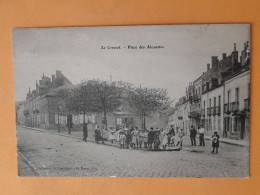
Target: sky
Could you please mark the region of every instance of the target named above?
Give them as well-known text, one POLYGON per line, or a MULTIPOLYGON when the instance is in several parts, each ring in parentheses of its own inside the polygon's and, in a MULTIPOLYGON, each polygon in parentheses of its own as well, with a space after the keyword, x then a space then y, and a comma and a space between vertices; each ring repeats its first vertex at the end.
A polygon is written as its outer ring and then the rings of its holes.
POLYGON ((220 60, 223 53, 231 54, 234 48, 234 42, 240 54, 244 47, 244 42, 250 41, 250 24, 212 24, 210 25, 165 25, 143 26, 97 27, 73 27, 51 28, 17 28, 13 30, 13 49, 14 81, 15 101, 25 100, 29 87, 34 90, 36 80, 40 80, 43 73, 49 77, 57 71, 55 70, 60 70, 73 84, 77 84, 86 79, 94 79, 109 80, 111 75, 113 81, 123 80, 135 84, 136 86, 162 88, 166 88, 170 97, 177 100, 181 96, 185 95, 185 90, 189 83, 193 81, 206 71, 207 64, 211 62, 211 56, 219 56, 220 60), (145 49, 129 49, 128 46, 136 46, 139 48, 140 45, 145 46, 145 49), (148 45, 165 47, 160 49, 147 49, 148 45), (120 46, 121 49, 108 49, 107 46, 116 47, 120 46), (102 46, 107 49, 101 49, 102 46))

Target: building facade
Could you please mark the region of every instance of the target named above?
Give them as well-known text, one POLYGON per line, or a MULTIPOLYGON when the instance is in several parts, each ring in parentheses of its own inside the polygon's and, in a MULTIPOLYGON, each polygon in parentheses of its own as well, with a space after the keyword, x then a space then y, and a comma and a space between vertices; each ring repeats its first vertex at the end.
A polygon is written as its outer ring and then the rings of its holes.
MULTIPOLYGON (((224 52, 222 55, 222 59, 219 60, 217 56, 211 56, 211 67, 208 63, 206 72, 203 72, 201 76, 189 84, 189 85, 186 89, 186 99, 189 103, 189 106, 183 107, 181 112, 186 113, 188 112, 189 121, 184 122, 187 124, 192 125, 196 128, 200 125, 204 126, 206 131, 205 134, 209 136, 213 134, 213 131, 218 131, 221 136, 225 138, 247 140, 249 139, 250 104, 250 49, 249 42, 244 43, 244 49, 241 53, 240 57, 236 48, 236 44, 234 44, 234 49, 228 57, 224 52)), ((175 107, 175 112, 171 113, 168 118, 168 125, 180 126, 178 120, 176 120, 176 115, 178 119, 180 105, 178 102, 175 107)))

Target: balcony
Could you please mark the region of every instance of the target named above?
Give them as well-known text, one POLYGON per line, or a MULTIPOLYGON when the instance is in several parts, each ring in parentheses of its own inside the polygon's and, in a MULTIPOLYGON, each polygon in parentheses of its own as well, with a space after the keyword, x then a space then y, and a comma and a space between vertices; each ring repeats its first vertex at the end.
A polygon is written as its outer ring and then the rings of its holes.
POLYGON ((205 109, 201 109, 201 116, 205 116, 205 109))
POLYGON ((192 111, 188 113, 188 117, 191 118, 199 118, 200 116, 200 112, 198 111, 192 111))
POLYGON ((234 112, 238 112, 239 110, 239 102, 232 102, 231 110, 232 109, 231 111, 234 112))
POLYGON ((193 97, 193 101, 196 102, 196 101, 200 101, 201 97, 200 95, 194 95, 193 97))
POLYGON ((25 116, 29 115, 29 110, 24 110, 23 113, 25 116))
POLYGON ((244 109, 245 111, 249 111, 250 109, 250 104, 249 99, 244 99, 244 109))
POLYGON ((229 114, 230 114, 231 110, 231 104, 229 103, 225 104, 224 105, 224 113, 229 114))
POLYGON ((210 116, 211 114, 211 108, 207 108, 207 115, 210 116))
POLYGON ((211 107, 211 114, 214 115, 216 114, 216 111, 215 107, 211 107))
POLYGON ((220 115, 221 111, 221 107, 220 106, 216 106, 215 109, 215 113, 216 115, 220 115))

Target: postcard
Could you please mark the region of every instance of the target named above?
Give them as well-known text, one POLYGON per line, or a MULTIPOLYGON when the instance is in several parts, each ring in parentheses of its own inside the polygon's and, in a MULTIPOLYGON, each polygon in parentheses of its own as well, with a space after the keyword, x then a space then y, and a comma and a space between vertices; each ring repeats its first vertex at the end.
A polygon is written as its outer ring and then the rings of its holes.
POLYGON ((18 175, 24 177, 180 177, 203 178, 249 178, 250 100, 250 24, 201 24, 199 25, 173 25, 81 27, 39 28, 14 28, 13 33, 13 60, 18 163, 18 175))

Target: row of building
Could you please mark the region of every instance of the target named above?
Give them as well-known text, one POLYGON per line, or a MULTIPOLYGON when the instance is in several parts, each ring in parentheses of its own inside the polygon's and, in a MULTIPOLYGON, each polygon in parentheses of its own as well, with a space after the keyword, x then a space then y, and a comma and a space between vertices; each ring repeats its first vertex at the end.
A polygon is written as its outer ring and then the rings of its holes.
POLYGON ((188 134, 191 124, 197 128, 202 124, 206 130, 205 135, 212 135, 214 130, 218 131, 221 136, 225 138, 247 140, 249 139, 250 109, 249 99, 250 101, 250 49, 249 42, 245 42, 243 51, 241 51, 240 58, 236 48, 236 44, 234 44, 234 49, 228 57, 224 52, 222 55, 222 59, 220 59, 216 56, 212 56, 211 61, 211 65, 207 63, 207 71, 202 73, 197 79, 192 82, 190 82, 183 97, 179 98, 172 113, 168 117, 168 125, 173 125, 177 129, 182 129, 188 134))
MULTIPOLYGON (((16 123, 23 126, 34 127, 43 129, 48 130, 67 129, 68 124, 72 124, 72 130, 82 130, 83 124, 83 114, 64 115, 61 113, 58 114, 57 109, 57 100, 54 93, 57 88, 73 88, 74 86, 69 80, 62 72, 57 70, 56 75, 52 75, 51 78, 46 76, 43 74, 40 80, 36 82, 34 91, 29 88, 25 101, 16 102, 16 123)), ((107 126, 115 128, 121 126, 128 128, 133 127, 143 128, 143 118, 139 115, 135 113, 130 112, 123 104, 115 112, 111 113, 107 113, 107 126)), ((166 114, 167 113, 163 114, 156 113, 150 117, 146 118, 146 127, 163 127, 167 125, 167 118, 166 114)), ((101 126, 104 120, 102 114, 98 113, 94 113, 85 115, 85 120, 88 124, 89 130, 93 130, 97 125, 101 126)))

